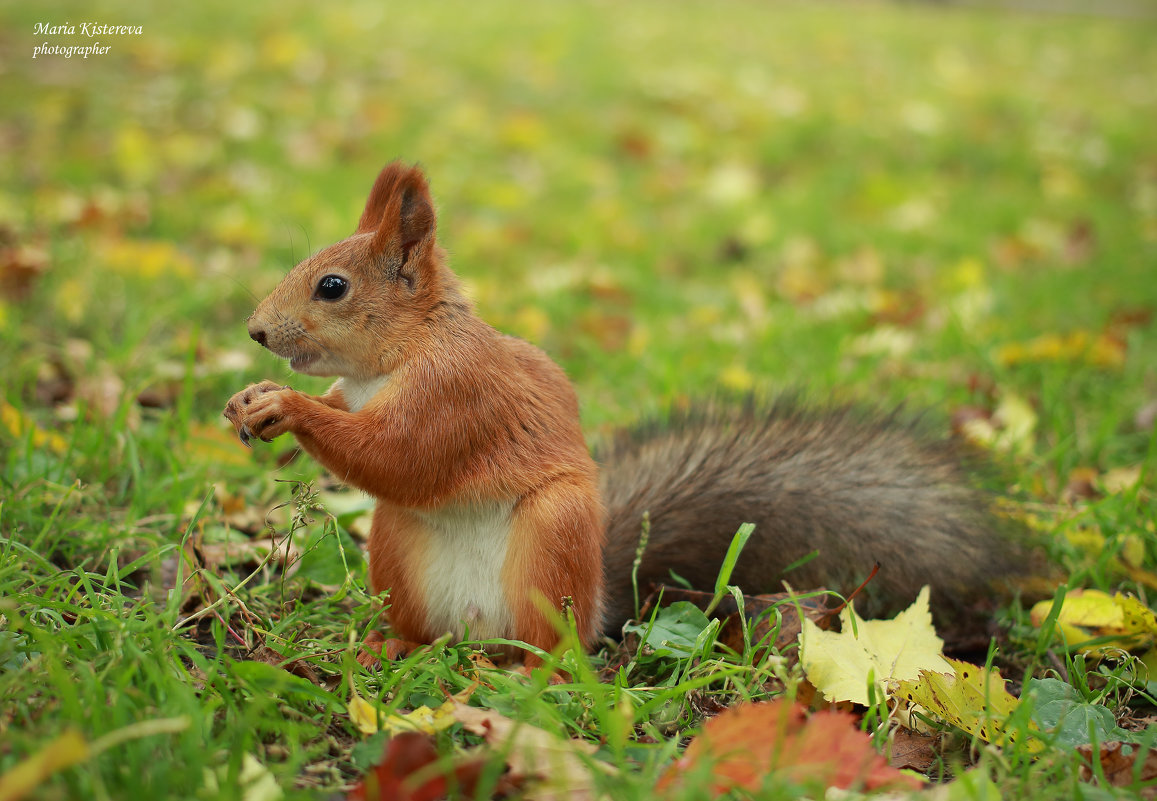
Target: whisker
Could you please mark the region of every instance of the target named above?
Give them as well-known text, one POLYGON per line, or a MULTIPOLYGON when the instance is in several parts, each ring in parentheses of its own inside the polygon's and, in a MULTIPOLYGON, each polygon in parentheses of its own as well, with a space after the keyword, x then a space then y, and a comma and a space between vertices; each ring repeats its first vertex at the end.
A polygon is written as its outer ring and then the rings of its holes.
POLYGON ((260 303, 261 298, 256 295, 249 287, 234 275, 228 272, 222 271, 224 275, 245 293, 255 304, 260 303))

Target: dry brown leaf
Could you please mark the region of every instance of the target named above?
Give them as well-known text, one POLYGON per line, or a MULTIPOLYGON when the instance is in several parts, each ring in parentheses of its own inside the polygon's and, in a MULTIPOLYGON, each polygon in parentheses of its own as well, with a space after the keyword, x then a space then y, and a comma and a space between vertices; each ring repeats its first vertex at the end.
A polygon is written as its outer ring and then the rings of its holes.
POLYGON ((1068 503, 1072 504, 1080 500, 1086 500, 1098 497, 1100 493, 1097 488, 1098 473, 1096 469, 1088 467, 1076 467, 1070 473, 1061 497, 1068 503))
POLYGON ((222 516, 230 528, 252 535, 258 534, 266 530, 269 524, 269 513, 262 507, 251 504, 243 494, 230 492, 222 483, 215 486, 214 496, 221 509, 222 516))
POLYGON ((780 701, 735 706, 707 722, 702 733, 694 739, 681 758, 666 771, 656 788, 660 793, 674 790, 686 775, 711 776, 711 793, 719 795, 737 790, 757 791, 768 783, 773 774, 790 781, 811 786, 823 787, 876 789, 882 787, 919 789, 924 783, 888 765, 884 757, 874 750, 869 736, 857 728, 855 715, 839 711, 823 711, 808 717, 801 705, 780 701))
POLYGON ((250 660, 261 662, 281 668, 294 675, 304 679, 316 685, 320 685, 321 681, 317 673, 311 665, 303 659, 299 658, 286 662, 285 656, 267 645, 260 645, 250 655, 250 660))
POLYGON ((46 249, 38 245, 25 244, 19 246, 6 248, 0 251, 0 288, 5 296, 15 300, 25 298, 41 275, 49 269, 49 256, 46 249))
POLYGON ((255 540, 237 538, 226 542, 201 542, 196 545, 203 566, 216 574, 223 568, 234 567, 249 569, 254 568, 273 552, 272 561, 276 564, 294 564, 300 557, 300 552, 296 547, 290 546, 287 553, 286 547, 279 543, 275 546, 272 540, 266 538, 255 540))
POLYGON ((894 731, 891 739, 888 757, 889 764, 898 770, 909 769, 923 774, 927 772, 936 761, 937 755, 934 746, 939 742, 940 737, 917 732, 904 728, 899 728, 894 731))
POLYGON ((511 778, 515 781, 537 780, 524 797, 540 801, 596 799, 595 770, 611 772, 611 768, 593 758, 596 747, 590 743, 562 738, 534 726, 517 722, 498 713, 456 702, 453 715, 472 733, 484 736, 489 745, 507 755, 511 778))
MULTIPOLYGON (((1136 788, 1140 790, 1140 797, 1147 799, 1157 799, 1157 784, 1152 783, 1157 779, 1157 751, 1118 741, 1114 741, 1100 744, 1097 754, 1101 774, 1108 786, 1136 788)), ((1082 745, 1077 747, 1077 751, 1086 763, 1081 766, 1080 775, 1082 780, 1091 781, 1098 775, 1093 766, 1093 745, 1082 745)))
MULTIPOLYGON (((113 372, 112 368, 107 365, 101 365, 95 373, 82 376, 78 379, 76 386, 76 395, 79 400, 83 401, 85 408, 94 413, 101 420, 110 420, 115 416, 125 393, 124 381, 113 372)), ((136 421, 130 413, 130 427, 135 428, 136 421)))

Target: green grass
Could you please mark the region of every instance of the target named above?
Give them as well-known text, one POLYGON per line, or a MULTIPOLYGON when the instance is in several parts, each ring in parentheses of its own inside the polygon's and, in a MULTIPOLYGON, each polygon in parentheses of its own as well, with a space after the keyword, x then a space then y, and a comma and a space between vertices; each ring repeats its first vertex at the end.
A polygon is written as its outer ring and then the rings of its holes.
MULTIPOLYGON (((290 797, 312 797, 352 781, 378 752, 348 721, 349 687, 396 710, 435 702, 470 685, 467 648, 443 648, 402 668, 370 673, 356 665, 352 645, 374 626, 381 602, 367 598, 356 547, 346 547, 347 579, 330 514, 357 533, 356 516, 305 458, 280 466, 288 442, 247 452, 232 442, 219 412, 234 390, 268 376, 320 391, 247 340, 244 317, 297 259, 351 231, 377 168, 395 156, 425 165, 440 209, 440 237, 487 321, 542 345, 575 380, 592 440, 645 414, 718 391, 806 388, 813 394, 928 407, 943 420, 964 404, 991 408, 1008 395, 1028 399, 1039 418, 1018 451, 1001 456, 1024 507, 1043 516, 1055 566, 1072 584, 1148 594, 1157 559, 1154 432, 1135 418, 1157 395, 1157 96, 1155 22, 899 5, 713 3, 333 5, 286 0, 278 4, 199 3, 146 12, 133 3, 6 5, 0 13, 0 175, 0 466, 0 776, 71 730, 99 749, 38 783, 38 798, 241 797, 236 781, 247 754, 258 758, 290 797), (314 547, 294 578, 267 564, 233 595, 252 562, 197 568, 195 549, 260 533, 266 513, 275 529, 314 547), (87 58, 31 57, 35 22, 141 24, 141 36, 102 37, 111 53, 87 58), (1063 492, 1075 468, 1109 469, 1142 465, 1141 489, 1070 505, 1063 492), (1079 346, 1020 360, 1006 358, 1008 346, 1076 334, 1110 343, 1119 359, 1097 360, 1079 346), (319 684, 247 658, 260 642, 314 667, 319 684), (1095 527, 1106 539, 1093 555, 1068 544, 1064 534, 1095 527), (293 495, 296 480, 314 482, 329 513, 293 495), (1114 560, 1133 541, 1144 556, 1131 577, 1114 560), (21 292, 14 266, 32 263, 43 266, 21 292), (186 616, 219 597, 214 613, 175 629, 186 616)), ((598 757, 622 769, 604 788, 614 798, 645 798, 708 702, 780 693, 772 668, 709 649, 695 658, 639 659, 621 679, 592 680, 609 656, 572 657, 575 685, 549 688, 489 670, 474 702, 601 745, 598 757)), ((1028 754, 980 757, 1006 796, 1092 798, 1068 749, 1028 754)), ((1011 608, 1001 663, 1043 673, 1067 662, 1011 608)), ((1139 701, 1093 667, 1068 662, 1069 678, 1121 718, 1139 701)), ((438 736, 444 754, 475 739, 454 728, 438 736)), ((957 768, 965 748, 945 756, 957 768)))

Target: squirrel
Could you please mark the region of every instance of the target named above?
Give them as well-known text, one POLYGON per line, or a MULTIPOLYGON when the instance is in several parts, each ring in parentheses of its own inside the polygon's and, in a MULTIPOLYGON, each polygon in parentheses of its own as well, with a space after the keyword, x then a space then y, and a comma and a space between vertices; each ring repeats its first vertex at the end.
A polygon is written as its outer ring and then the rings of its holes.
MULTIPOLYGON (((312 396, 266 380, 233 395, 224 412, 245 444, 293 433, 301 447, 337 478, 377 499, 368 545, 369 582, 376 592, 389 591, 386 616, 395 634, 410 643, 430 643, 440 637, 516 640, 547 652, 559 645, 558 612, 569 610, 582 647, 591 648, 603 633, 616 634, 634 612, 632 578, 644 513, 649 513, 650 535, 636 574, 640 589, 675 572, 696 587, 711 587, 739 523, 757 525, 731 577, 748 590, 768 590, 789 565, 804 560, 788 577, 796 587, 851 586, 877 562, 884 567, 868 593, 870 608, 900 608, 930 582, 937 614, 967 612, 1015 562, 983 492, 973 486, 956 445, 927 435, 917 421, 849 406, 811 408, 789 397, 767 406, 751 401, 732 407, 717 402, 619 434, 595 463, 582 433, 576 392, 561 368, 537 347, 491 328, 474 312, 436 239, 436 214, 426 178, 418 167, 392 162, 379 172, 354 233, 296 265, 248 319, 248 334, 302 374, 339 377, 324 395, 312 396)), ((528 651, 527 666, 541 660, 528 651)))

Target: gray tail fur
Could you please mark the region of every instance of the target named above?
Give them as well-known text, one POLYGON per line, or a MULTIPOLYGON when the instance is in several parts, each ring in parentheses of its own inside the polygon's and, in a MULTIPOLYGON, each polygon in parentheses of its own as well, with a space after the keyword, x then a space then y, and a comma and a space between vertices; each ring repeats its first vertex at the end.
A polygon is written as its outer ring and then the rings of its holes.
POLYGON ((882 413, 851 406, 807 408, 795 398, 782 398, 768 407, 752 402, 736 407, 707 405, 620 433, 598 457, 601 466, 601 489, 608 512, 608 540, 604 554, 607 585, 606 632, 615 636, 633 613, 632 570, 644 512, 649 512, 651 535, 638 574, 640 594, 645 596, 650 583, 668 581, 671 570, 699 589, 712 589, 732 535, 744 521, 757 525, 732 575, 732 582, 751 593, 780 591, 784 580, 800 591, 822 586, 844 593, 852 592, 878 562, 882 568, 856 603, 859 612, 877 616, 910 605, 923 585, 930 584, 937 622, 968 629, 966 620, 997 595, 992 581, 1016 570, 1016 547, 1007 529, 990 511, 992 497, 977 487, 956 443, 927 434, 921 422, 900 412, 882 413), (786 568, 814 552, 815 557, 785 574, 786 568))

